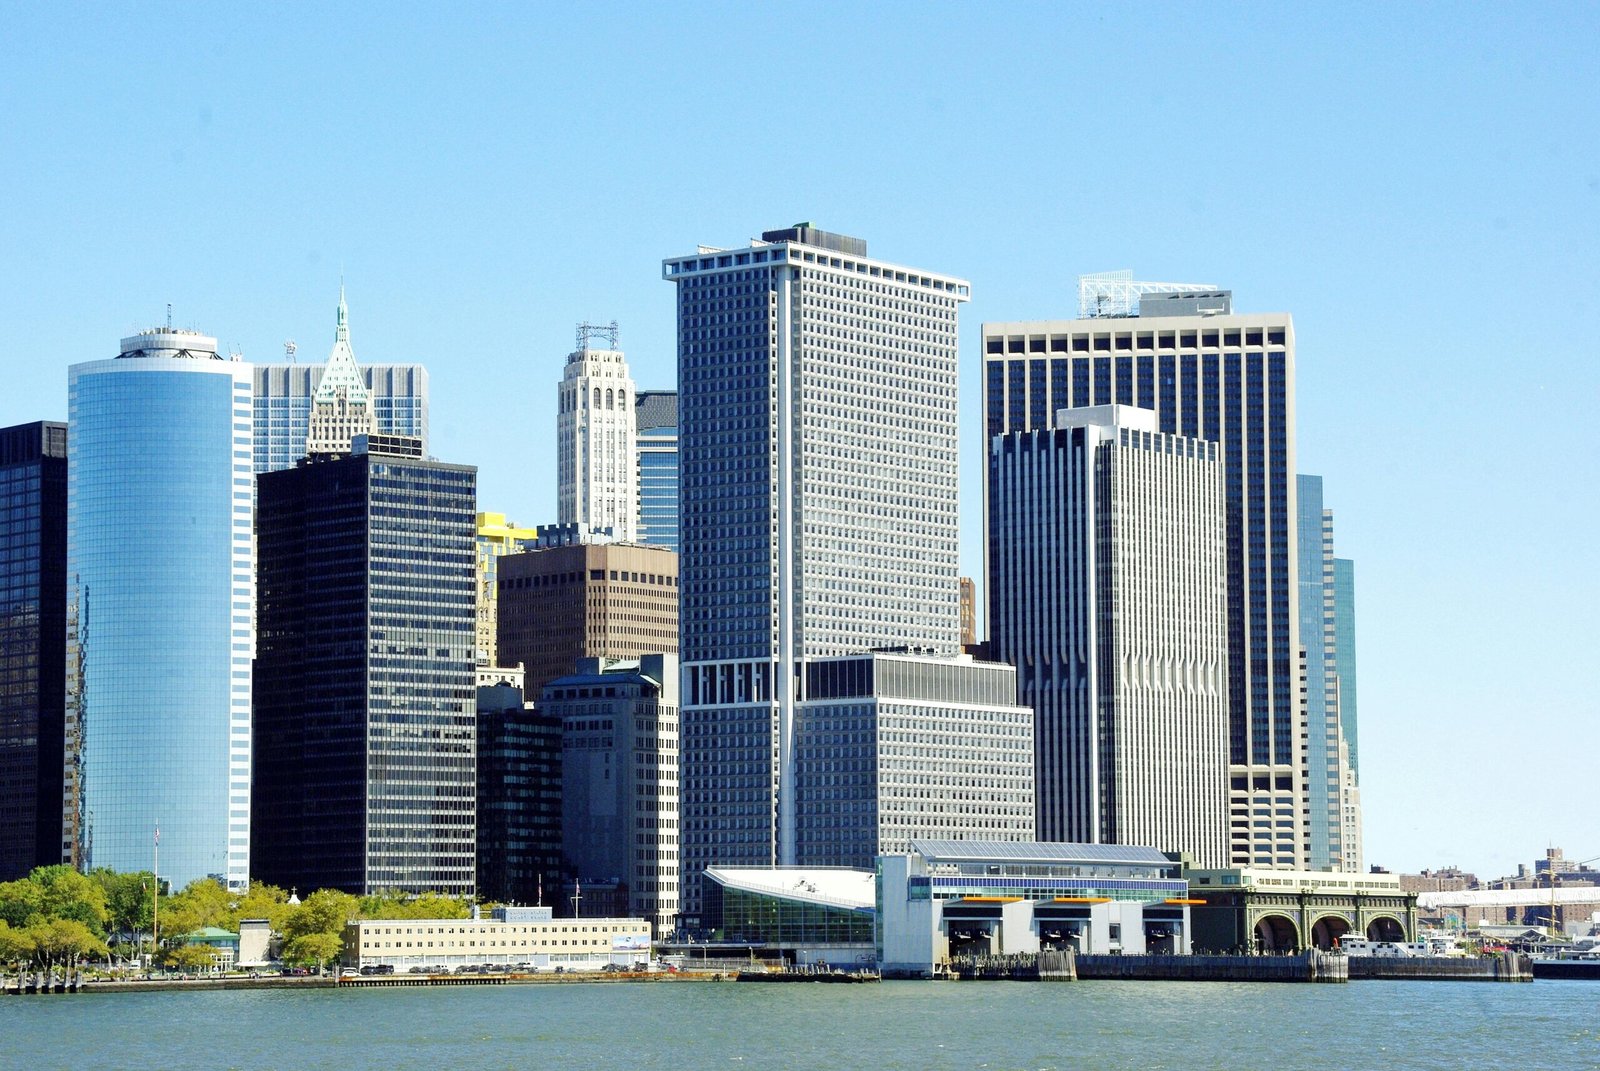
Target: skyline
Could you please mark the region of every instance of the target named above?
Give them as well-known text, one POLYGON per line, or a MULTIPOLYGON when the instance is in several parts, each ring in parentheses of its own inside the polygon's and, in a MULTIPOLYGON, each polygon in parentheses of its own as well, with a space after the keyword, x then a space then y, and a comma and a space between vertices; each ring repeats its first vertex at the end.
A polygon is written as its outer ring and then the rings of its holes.
POLYGON ((1291 312, 1298 342, 1298 470, 1324 476, 1343 556, 1357 561, 1366 860, 1400 871, 1447 865, 1504 873, 1555 843, 1577 859, 1600 851, 1582 817, 1583 738, 1600 678, 1590 647, 1600 583, 1585 535, 1600 521, 1596 453, 1583 441, 1589 405, 1600 393, 1585 285, 1600 264, 1600 155, 1583 102, 1600 88, 1585 48, 1600 20, 1588 7, 1551 8, 1546 19, 1479 10, 1467 24, 1371 7, 1343 22, 1251 9, 1165 37, 1150 17, 1016 8, 993 26, 956 7, 929 6, 926 20, 822 8, 808 30, 837 49, 773 49, 780 28, 731 6, 668 21, 628 6, 636 20, 518 13, 336 15, 352 32, 325 36, 308 6, 276 16, 155 8, 78 25, 39 10, 10 12, 14 58, 0 78, 0 197, 0 306, 14 323, 50 324, 49 341, 7 361, 0 425, 65 418, 67 365, 114 356, 117 339, 173 315, 259 363, 280 363, 287 337, 315 364, 330 343, 341 267, 349 290, 351 341, 364 366, 419 362, 430 370, 432 453, 481 470, 479 507, 530 525, 555 520, 554 398, 575 322, 613 320, 641 391, 675 385, 674 288, 660 280, 660 260, 802 221, 866 239, 875 255, 972 280, 973 300, 961 313, 962 573, 982 582, 980 323, 1074 316, 1077 274, 1131 266, 1141 278, 1199 279, 1232 289, 1240 312, 1291 312), (175 25, 200 79, 128 78, 127 44, 175 25), (1481 790, 1538 763, 1513 800, 1481 790), (1533 434, 1544 448, 1534 457, 1506 445, 1533 434), (1497 758, 1512 747, 1530 756, 1509 771, 1497 758))

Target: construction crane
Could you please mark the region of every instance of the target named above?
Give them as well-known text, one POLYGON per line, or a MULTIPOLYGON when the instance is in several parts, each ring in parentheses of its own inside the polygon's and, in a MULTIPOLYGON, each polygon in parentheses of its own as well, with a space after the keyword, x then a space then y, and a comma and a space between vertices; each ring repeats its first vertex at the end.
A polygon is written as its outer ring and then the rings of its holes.
POLYGON ((619 333, 618 322, 614 320, 607 324, 599 324, 584 322, 579 323, 576 330, 577 342, 576 348, 581 351, 588 349, 588 341, 593 338, 601 338, 607 341, 609 349, 614 350, 618 349, 619 333))

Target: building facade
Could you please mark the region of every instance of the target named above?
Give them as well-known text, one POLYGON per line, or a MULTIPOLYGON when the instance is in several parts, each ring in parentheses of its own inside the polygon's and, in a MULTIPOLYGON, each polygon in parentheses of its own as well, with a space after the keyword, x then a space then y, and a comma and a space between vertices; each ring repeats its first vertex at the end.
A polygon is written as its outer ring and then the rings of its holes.
POLYGON ((479 671, 480 684, 477 690, 477 861, 479 898, 503 903, 540 905, 559 897, 566 877, 562 856, 562 721, 526 703, 520 675, 512 671, 498 678, 493 669, 479 671))
POLYGON ((164 831, 160 876, 175 887, 213 876, 233 890, 244 889, 250 875, 251 681, 255 641, 251 484, 250 366, 218 356, 215 338, 165 327, 123 339, 118 358, 73 365, 69 372, 67 741, 70 788, 64 821, 69 860, 86 869, 145 870, 152 865, 158 827, 164 831))
POLYGON ((639 391, 635 408, 638 494, 639 541, 678 550, 679 492, 678 398, 675 390, 639 391))
MULTIPOLYGON (((313 401, 327 367, 323 365, 268 364, 254 366, 252 406, 252 460, 255 473, 292 468, 307 452, 313 401)), ((378 433, 420 439, 424 456, 428 450, 429 422, 429 380, 425 367, 414 365, 372 365, 361 368, 361 378, 369 393, 369 398, 378 433)))
POLYGON ((1205 903, 1193 907, 1194 947, 1215 952, 1254 952, 1282 954, 1311 948, 1332 949, 1346 937, 1382 942, 1416 941, 1418 894, 1403 890, 1397 875, 1290 871, 1260 868, 1186 870, 1190 896, 1205 903))
POLYGON ((60 863, 63 857, 62 815, 66 697, 66 612, 67 424, 44 421, 0 429, 0 652, 0 786, 0 882, 23 878, 35 867, 60 863))
POLYGON ((357 435, 371 435, 379 433, 370 390, 356 362, 349 340, 348 311, 341 285, 336 324, 336 339, 312 399, 305 456, 344 455, 349 453, 352 441, 357 435))
POLYGON ((579 659, 576 672, 545 685, 539 707, 545 714, 562 719, 562 844, 569 875, 584 886, 616 882, 626 896, 628 916, 650 919, 658 936, 672 931, 678 911, 678 666, 674 655, 653 654, 630 660, 579 659))
POLYGON ((957 310, 970 296, 966 281, 868 257, 864 241, 802 225, 766 233, 743 249, 702 251, 664 261, 662 276, 676 286, 679 334, 681 617, 684 668, 683 849, 685 912, 696 912, 697 876, 708 866, 796 865, 800 857, 796 741, 807 662, 897 645, 951 658, 959 645, 957 550, 957 310))
POLYGON ((494 909, 490 918, 352 921, 345 927, 342 963, 349 968, 388 966, 400 971, 418 967, 443 970, 486 964, 510 967, 535 972, 559 967, 566 970, 597 970, 608 964, 630 967, 651 957, 649 922, 635 918, 554 919, 548 908, 503 906, 494 909))
MULTIPOLYGON (((1301 868, 1306 856, 1301 738, 1304 719, 1300 702, 1295 459, 1295 335, 1289 314, 1235 314, 1230 293, 1208 289, 1166 289, 1125 279, 1110 287, 1086 276, 1080 295, 1082 319, 984 324, 983 333, 987 437, 1047 427, 1060 409, 1111 404, 1155 410, 1161 433, 1220 443, 1223 470, 1228 589, 1228 670, 1231 861, 1237 865, 1301 868), (1261 818, 1291 820, 1289 827, 1254 825, 1261 818)), ((999 593, 991 578, 988 589, 992 612, 999 593)))
POLYGON ((1016 666, 1020 700, 1035 712, 1037 826, 1044 840, 1102 844, 1136 844, 1185 853, 1205 867, 1228 863, 1227 602, 1222 470, 1217 443, 1159 432, 1153 410, 1105 405, 1060 411, 1052 428, 1013 432, 990 440, 987 554, 992 585, 990 637, 996 659, 1016 666))
POLYGON ((579 348, 568 355, 558 394, 557 446, 559 522, 613 530, 618 540, 630 542, 637 538, 639 501, 637 461, 635 454, 636 420, 634 409, 636 390, 623 353, 616 348, 614 326, 609 334, 611 349, 591 349, 588 325, 579 326, 579 348))
POLYGON ((256 667, 255 877, 284 887, 339 888, 359 895, 388 890, 472 895, 475 890, 476 731, 474 657, 475 615, 475 468, 422 460, 417 440, 361 435, 349 457, 324 459, 258 477, 261 648, 256 667))
POLYGON ((537 695, 550 680, 573 673, 580 658, 633 658, 652 653, 678 653, 678 557, 667 548, 628 544, 566 543, 499 558, 498 595, 498 654, 503 665, 525 665, 527 694, 537 695))
POLYGON ((538 528, 522 528, 507 520, 505 514, 481 512, 477 514, 477 596, 476 663, 481 667, 499 666, 497 634, 498 608, 498 559, 507 554, 518 553, 536 544, 540 534, 538 528))

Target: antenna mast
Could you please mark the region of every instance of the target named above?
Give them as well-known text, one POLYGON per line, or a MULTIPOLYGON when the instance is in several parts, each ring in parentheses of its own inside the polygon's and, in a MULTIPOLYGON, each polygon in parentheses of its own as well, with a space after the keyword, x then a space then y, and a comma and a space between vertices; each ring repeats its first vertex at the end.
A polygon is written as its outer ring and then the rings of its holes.
POLYGON ((589 348, 587 344, 591 338, 601 338, 606 340, 610 349, 614 350, 618 349, 619 333, 618 322, 614 320, 607 324, 599 324, 584 322, 578 323, 576 331, 577 349, 581 351, 589 348))
POLYGON ((295 357, 297 350, 297 343, 292 339, 285 341, 283 345, 286 357, 290 364, 296 363, 295 357))

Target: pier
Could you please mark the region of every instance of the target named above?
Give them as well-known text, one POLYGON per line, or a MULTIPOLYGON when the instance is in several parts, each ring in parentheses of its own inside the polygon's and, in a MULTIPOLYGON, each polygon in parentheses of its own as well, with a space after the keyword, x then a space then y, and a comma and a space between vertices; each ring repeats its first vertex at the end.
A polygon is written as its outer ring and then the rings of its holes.
POLYGON ((1347 957, 1350 979, 1357 980, 1529 982, 1534 980, 1534 969, 1529 956, 1509 952, 1489 956, 1477 957, 1391 957, 1357 956, 1347 957))
POLYGON ((1076 957, 1077 977, 1084 980, 1156 980, 1306 983, 1346 983, 1352 976, 1347 968, 1351 958, 1317 951, 1309 951, 1296 954, 1256 956, 1211 955, 1081 955, 1076 957))

